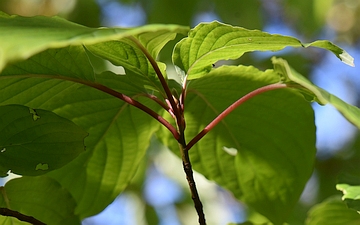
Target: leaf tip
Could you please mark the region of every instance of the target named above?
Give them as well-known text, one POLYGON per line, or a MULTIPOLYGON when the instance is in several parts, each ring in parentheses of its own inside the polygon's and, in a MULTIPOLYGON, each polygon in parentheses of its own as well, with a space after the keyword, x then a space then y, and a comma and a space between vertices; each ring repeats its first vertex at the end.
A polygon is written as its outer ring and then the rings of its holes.
POLYGON ((339 53, 339 58, 340 58, 342 62, 352 67, 355 67, 354 60, 354 58, 349 54, 345 51, 343 51, 340 55, 339 53))

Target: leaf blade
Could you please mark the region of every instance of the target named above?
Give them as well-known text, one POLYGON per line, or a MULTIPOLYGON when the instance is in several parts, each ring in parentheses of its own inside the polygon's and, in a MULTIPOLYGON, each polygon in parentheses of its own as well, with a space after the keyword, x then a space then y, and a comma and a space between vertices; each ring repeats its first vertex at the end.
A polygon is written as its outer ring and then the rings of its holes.
POLYGON ((337 46, 328 41, 318 41, 308 44, 302 44, 298 39, 288 36, 284 36, 275 34, 271 34, 257 30, 248 30, 244 28, 231 26, 214 21, 210 23, 201 23, 189 32, 189 36, 180 41, 175 47, 173 55, 173 63, 181 68, 188 75, 187 79, 195 79, 205 75, 212 70, 212 64, 220 60, 224 60, 237 59, 247 52, 258 51, 278 51, 288 47, 308 47, 310 46, 323 48, 331 51, 346 64, 352 65, 352 57, 343 50, 337 46))
POLYGON ((0 47, 1 56, 0 61, 0 71, 4 69, 5 66, 12 62, 24 60, 38 53, 51 48, 61 48, 72 45, 89 45, 111 40, 118 40, 125 37, 139 34, 145 32, 150 32, 155 30, 168 29, 169 31, 174 30, 179 30, 179 32, 184 33, 187 28, 175 25, 159 25, 155 24, 131 29, 125 28, 90 28, 67 21, 59 17, 51 17, 38 16, 29 18, 18 16, 11 16, 4 14, 0 18, 0 29, 3 31, 0 40, 2 44, 0 47))
MULTIPOLYGON (((134 174, 147 149, 152 134, 159 128, 159 124, 145 113, 126 104, 118 99, 83 85, 61 80, 52 80, 37 78, 14 78, 10 79, 3 79, 1 83, 0 98, 1 104, 23 104, 50 110, 72 121, 85 129, 90 135, 86 139, 87 151, 61 169, 52 172, 47 175, 56 180, 73 195, 78 205, 76 211, 81 219, 98 213, 111 203, 120 192, 124 190, 134 174)), ((137 95, 138 90, 115 76, 96 77, 100 83, 110 83, 117 86, 118 90, 130 96, 137 95)), ((153 105, 147 99, 146 104, 159 111, 159 106, 153 105)))
POLYGON ((334 196, 327 199, 323 202, 315 206, 309 211, 307 220, 306 221, 306 225, 327 224, 331 225, 344 224, 355 225, 360 222, 360 216, 354 211, 348 209, 338 196, 334 196))
MULTIPOLYGON (((74 212, 75 210, 76 204, 72 196, 55 181, 46 177, 41 176, 37 177, 25 177, 13 179, 6 183, 5 187, 1 187, 1 206, 13 210, 17 211, 25 215, 31 216, 47 224, 69 224, 76 225, 81 224, 80 219, 74 212), (38 195, 34 200, 34 193, 38 195)), ((0 221, 4 224, 18 224, 18 220, 13 218, 9 218, 1 216, 0 221)))
MULTIPOLYGON (((302 96, 290 90, 277 90, 259 95, 245 103, 231 113, 202 139, 192 147, 189 153, 194 169, 232 192, 238 200, 242 200, 270 219, 275 224, 282 224, 299 198, 306 183, 312 172, 315 156, 315 132, 314 117, 312 109, 302 96), (227 153, 223 148, 233 148, 237 150, 237 155, 227 153), (300 163, 299 157, 303 159, 300 163)), ((237 66, 239 67, 225 66, 212 70, 207 76, 191 81, 188 85, 187 97, 185 102, 186 138, 192 138, 223 110, 238 98, 257 88, 280 81, 280 77, 271 69, 263 72, 251 67, 237 66)), ((168 137, 163 133, 157 136, 172 150, 176 153, 177 146, 175 142, 167 141, 168 137)))
POLYGON ((336 96, 319 87, 318 87, 306 78, 291 68, 285 60, 278 58, 273 57, 272 60, 275 69, 283 78, 283 82, 292 82, 301 85, 302 88, 304 88, 307 95, 311 95, 314 99, 316 101, 321 105, 330 104, 336 108, 346 119, 360 129, 360 109, 357 107, 347 103, 342 100, 336 96))
POLYGON ((0 129, 2 134, 0 138, 0 146, 1 152, 0 156, 1 174, 6 176, 7 172, 10 170, 14 173, 22 175, 30 175, 34 176, 43 174, 61 167, 73 160, 81 153, 85 151, 84 142, 84 138, 88 135, 84 130, 73 123, 51 112, 40 109, 36 110, 19 105, 6 105, 0 107, 0 129))

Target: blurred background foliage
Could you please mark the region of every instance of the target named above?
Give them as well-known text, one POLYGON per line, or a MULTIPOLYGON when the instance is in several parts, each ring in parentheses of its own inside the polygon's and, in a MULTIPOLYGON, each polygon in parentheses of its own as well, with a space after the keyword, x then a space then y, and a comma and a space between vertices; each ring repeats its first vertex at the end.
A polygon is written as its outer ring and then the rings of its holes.
MULTIPOLYGON (((0 10, 10 14, 29 16, 41 15, 52 16, 57 15, 67 19, 90 27, 107 26, 139 26, 150 23, 168 23, 187 25, 192 27, 201 22, 214 20, 251 29, 261 29, 269 32, 295 36, 304 42, 308 42, 318 39, 328 39, 346 49, 355 59, 355 65, 360 57, 359 41, 360 31, 360 0, 254 0, 250 1, 240 0, 96 0, 0 0, 0 10)), ((180 160, 175 157, 154 139, 148 154, 137 174, 125 193, 121 195, 103 213, 82 222, 86 224, 193 224, 197 217, 193 208, 180 160)), ((333 195, 341 194, 335 189, 337 175, 351 171, 360 171, 360 136, 357 130, 345 121, 332 108, 314 106, 317 118, 316 123, 318 127, 318 157, 314 174, 310 180, 288 224, 303 224, 309 209, 314 205, 333 195)), ((344 67, 337 59, 320 50, 291 50, 287 49, 276 54, 287 59, 291 65, 304 75, 309 76, 316 84, 327 89, 353 104, 360 106, 359 94, 360 86, 358 69, 344 67)), ((230 222, 239 223, 249 218, 261 222, 261 217, 233 199, 229 193, 197 174, 196 178, 208 218, 209 224, 226 224, 230 222)), ((269 57, 276 53, 252 53, 244 56, 235 63, 254 65, 261 69, 271 68, 269 57)), ((169 60, 172 48, 176 41, 172 41, 161 54, 162 60, 169 60)))

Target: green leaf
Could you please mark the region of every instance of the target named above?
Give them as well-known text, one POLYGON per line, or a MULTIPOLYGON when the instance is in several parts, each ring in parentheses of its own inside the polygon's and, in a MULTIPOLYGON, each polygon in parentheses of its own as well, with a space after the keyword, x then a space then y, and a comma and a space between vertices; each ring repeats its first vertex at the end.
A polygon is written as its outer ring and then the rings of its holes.
POLYGON ((346 203, 349 208, 356 210, 360 213, 360 179, 359 174, 343 174, 343 175, 339 177, 339 180, 337 186, 336 184, 336 189, 343 192, 342 200, 346 203))
POLYGON ((0 139, 0 172, 2 176, 6 176, 9 170, 14 173, 24 175, 40 175, 59 168, 70 162, 85 150, 84 143, 84 138, 88 135, 83 129, 77 126, 72 122, 53 113, 45 110, 31 108, 19 105, 7 105, 5 106, 0 106, 0 130, 1 134, 0 139))
MULTIPOLYGON (((72 121, 86 130, 90 134, 85 140, 86 152, 59 170, 47 174, 55 179, 73 195, 78 205, 76 211, 82 218, 96 214, 103 210, 107 205, 111 203, 120 192, 124 190, 134 174, 147 149, 151 136, 159 127, 159 123, 143 112, 107 94, 84 85, 56 79, 51 80, 42 78, 4 78, 0 84, 0 104, 24 104, 36 108, 40 107, 53 112, 72 121)), ((117 86, 118 90, 131 96, 138 92, 135 88, 120 79, 116 75, 108 76, 96 76, 98 82, 117 86)), ((147 100, 143 102, 155 109, 160 108, 147 100)))
MULTIPOLYGON (((46 224, 63 225, 63 224, 76 225, 80 225, 81 223, 80 218, 75 213, 76 202, 70 194, 70 193, 63 189, 59 183, 49 178, 42 176, 37 177, 25 177, 13 179, 6 183, 5 187, 0 187, 1 196, 0 199, 0 207, 10 209, 35 218, 46 224), (37 196, 34 198, 34 193, 37 196)), ((27 223, 19 223, 19 220, 13 218, 0 216, 0 224, 29 224, 27 223)))
MULTIPOLYGON (((100 57, 108 60, 115 65, 124 67, 127 75, 130 82, 142 89, 142 92, 155 91, 162 93, 163 89, 151 64, 139 47, 129 38, 125 38, 120 41, 110 41, 87 46, 87 47, 91 52, 100 57)), ((153 32, 142 33, 134 37, 142 44, 154 59, 157 58, 160 51, 168 41, 173 40, 176 36, 176 32, 181 32, 185 29, 181 27, 177 30, 171 31, 165 29, 161 30, 156 30, 153 32)), ((163 75, 166 76, 165 68, 166 68, 165 64, 158 62, 158 66, 159 66, 163 75)), ((165 93, 163 93, 164 97, 165 93)))
MULTIPOLYGON (((312 173, 315 155, 315 130, 313 110, 300 94, 289 89, 282 89, 264 93, 246 102, 231 113, 202 139, 190 149, 190 157, 195 170, 232 192, 237 199, 242 200, 270 219, 275 224, 282 224, 290 213, 298 200, 307 181, 312 173)), ((186 134, 187 141, 196 135, 212 120, 235 101, 251 91, 269 84, 280 82, 280 76, 272 70, 260 71, 253 67, 237 66, 225 66, 213 70, 206 76, 189 82, 185 104, 186 134)), ((174 152, 178 154, 177 145, 166 132, 159 133, 158 137, 174 152)))
POLYGON ((359 213, 360 211, 360 185, 353 186, 348 184, 337 184, 336 186, 337 190, 338 190, 342 191, 344 195, 343 195, 342 199, 347 203, 348 207, 357 210, 359 213))
POLYGON ((321 105, 330 104, 336 108, 345 118, 359 128, 360 128, 360 109, 357 107, 347 103, 323 89, 318 87, 306 78, 291 68, 285 60, 278 58, 273 57, 272 60, 276 72, 283 77, 283 82, 292 84, 295 83, 300 85, 299 89, 303 89, 306 95, 311 97, 321 105))
MULTIPOLYGON (((129 38, 124 38, 120 41, 110 41, 88 46, 87 47, 91 52, 100 57, 108 60, 115 65, 124 67, 129 80, 133 84, 141 89, 144 93, 156 91, 161 93, 164 96, 166 96, 154 70, 151 64, 140 48, 129 38)), ((189 29, 180 26, 176 29, 171 30, 167 29, 162 29, 154 30, 151 32, 142 33, 134 36, 139 42, 154 59, 157 59, 161 50, 169 41, 174 39, 178 33, 183 33, 189 29)), ((166 76, 166 70, 165 72, 166 64, 158 62, 157 63, 163 75, 166 76)))
POLYGON ((33 56, 27 60, 18 62, 12 65, 7 67, 1 72, 1 76, 21 76, 25 75, 37 77, 43 77, 63 79, 74 79, 86 81, 95 81, 95 76, 94 72, 87 55, 83 46, 70 46, 62 48, 54 49, 49 49, 33 56))
POLYGON ((118 40, 122 38, 142 33, 151 32, 158 30, 168 30, 170 33, 180 31, 182 34, 187 28, 175 25, 148 25, 141 27, 131 29, 127 28, 91 28, 73 23, 59 17, 50 17, 38 16, 29 18, 18 16, 10 16, 3 13, 0 16, 0 29, 3 33, 0 37, 0 71, 2 71, 6 65, 15 61, 24 60, 38 53, 51 48, 61 48, 73 45, 89 45, 112 40, 118 40))
POLYGON ((191 30, 187 38, 185 38, 176 45, 174 50, 173 59, 174 64, 180 67, 188 75, 187 79, 195 79, 207 74, 212 68, 212 64, 220 60, 224 60, 237 59, 247 52, 258 51, 278 51, 290 46, 293 47, 305 47, 312 46, 330 50, 346 64, 353 65, 353 59, 346 52, 335 45, 327 41, 319 41, 308 44, 302 44, 299 40, 292 37, 279 35, 274 35, 257 30, 248 30, 244 28, 231 26, 214 21, 210 23, 202 23, 191 30))
MULTIPOLYGON (((103 210, 129 183, 148 147, 150 138, 160 125, 145 113, 107 94, 100 92, 91 87, 100 88, 99 84, 105 85, 131 97, 139 97, 139 84, 147 84, 142 77, 135 77, 131 79, 127 76, 118 76, 110 72, 105 72, 100 75, 94 75, 93 69, 87 58, 86 51, 81 45, 91 45, 105 41, 116 40, 131 36, 138 37, 140 42, 145 44, 148 39, 147 47, 151 47, 150 54, 156 55, 166 42, 158 39, 149 32, 161 31, 161 37, 168 38, 165 31, 174 35, 174 30, 186 29, 175 25, 151 25, 133 29, 109 28, 101 28, 97 29, 83 27, 58 18, 35 17, 26 19, 16 16, 10 17, 0 18, 0 28, 10 32, 7 36, 0 36, 2 47, 16 48, 13 39, 17 39, 21 51, 16 50, 12 56, 8 51, 4 57, 8 59, 3 65, 13 61, 1 74, 0 104, 21 104, 36 108, 40 108, 52 111, 70 120, 84 128, 90 135, 86 140, 87 151, 76 159, 66 166, 49 174, 73 195, 78 205, 76 211, 82 218, 96 214, 103 210), (25 61, 14 62, 14 61, 32 57, 25 61), (27 36, 31 37, 24 41, 20 39, 27 36), (17 35, 22 30, 21 37, 17 35), (14 31, 13 37, 10 31, 14 31)), ((144 99, 138 99, 155 110, 159 110, 159 106, 144 99)))
POLYGON ((307 220, 306 221, 306 225, 317 225, 321 224, 334 225, 346 224, 347 225, 355 225, 360 223, 360 215, 354 211, 347 208, 338 196, 334 196, 329 198, 323 202, 315 206, 309 211, 307 220))

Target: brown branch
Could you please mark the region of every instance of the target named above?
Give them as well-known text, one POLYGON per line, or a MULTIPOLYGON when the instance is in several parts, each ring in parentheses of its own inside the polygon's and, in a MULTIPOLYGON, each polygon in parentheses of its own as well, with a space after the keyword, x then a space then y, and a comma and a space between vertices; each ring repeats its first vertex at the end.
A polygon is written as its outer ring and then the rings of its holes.
POLYGON ((0 208, 0 215, 13 217, 16 218, 21 221, 27 222, 34 225, 46 225, 46 224, 38 220, 33 217, 22 214, 16 211, 5 208, 0 208))
POLYGON ((195 181, 193 176, 193 172, 191 162, 189 156, 188 150, 186 148, 185 140, 184 136, 184 132, 181 132, 180 138, 179 141, 179 145, 182 157, 183 167, 190 190, 191 194, 191 197, 194 203, 194 205, 198 215, 198 221, 200 225, 206 225, 206 221, 204 212, 203 211, 203 206, 198 193, 195 181))

